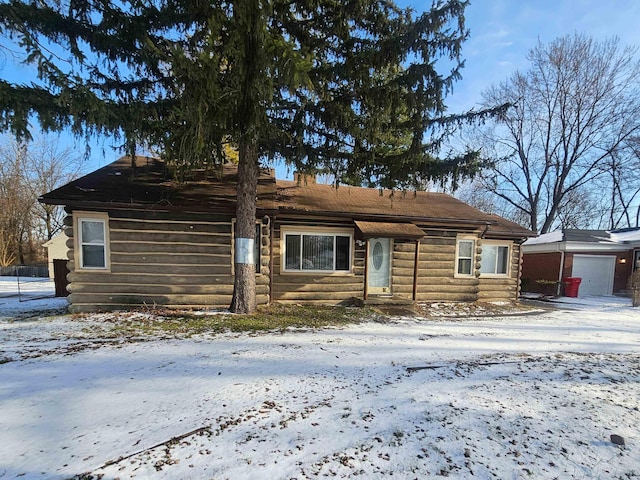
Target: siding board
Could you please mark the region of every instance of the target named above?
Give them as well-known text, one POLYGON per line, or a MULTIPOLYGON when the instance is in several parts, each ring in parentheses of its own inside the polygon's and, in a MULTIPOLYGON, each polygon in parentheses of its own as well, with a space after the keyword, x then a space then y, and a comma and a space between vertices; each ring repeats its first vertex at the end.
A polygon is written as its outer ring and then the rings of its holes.
MULTIPOLYGON (((204 295, 212 296, 219 295, 232 295, 233 291, 233 285, 209 285, 189 284, 173 285, 151 284, 94 284, 86 283, 80 284, 76 283, 71 285, 68 290, 72 293, 103 294, 110 294, 117 295, 126 292, 126 295, 169 295, 173 296, 204 295)), ((256 294, 268 294, 268 286, 264 285, 256 285, 256 294)))
MULTIPOLYGON (((179 255, 166 252, 168 253, 153 254, 135 253, 130 254, 124 253, 111 253, 111 261, 115 263, 155 264, 170 265, 232 265, 229 256, 221 255, 195 254, 185 254, 179 255)), ((168 270, 166 273, 169 274, 168 270)))
POLYGON ((173 275, 193 274, 194 275, 223 275, 231 277, 231 273, 232 269, 230 264, 226 265, 214 265, 198 264, 180 265, 165 263, 150 264, 146 263, 120 263, 112 262, 111 267, 111 273, 145 274, 160 275, 166 276, 169 271, 173 275))
POLYGON ((226 233, 231 234, 231 224, 229 221, 225 222, 209 222, 205 223, 197 222, 169 222, 164 220, 160 221, 143 221, 116 219, 111 218, 110 221, 110 228, 114 231, 121 231, 140 232, 144 231, 170 233, 171 232, 199 234, 206 233, 226 233))
POLYGON ((176 243, 199 244, 222 245, 229 245, 231 240, 231 234, 221 233, 188 233, 182 232, 178 233, 158 231, 137 231, 111 230, 111 241, 115 242, 138 241, 144 241, 152 243, 176 243))
MULTIPOLYGON (((104 284, 140 284, 173 285, 202 285, 233 284, 233 277, 229 274, 212 275, 184 274, 174 274, 169 277, 161 272, 155 273, 146 272, 142 274, 113 273, 88 274, 81 272, 73 272, 68 275, 69 280, 73 282, 83 283, 104 284)), ((268 277, 259 275, 256 278, 256 284, 264 284, 268 282, 268 277)))
MULTIPOLYGON (((293 284, 279 283, 274 286, 274 295, 276 295, 288 292, 316 292, 318 289, 318 285, 314 283, 310 284, 293 284)), ((322 292, 342 292, 346 291, 357 292, 362 292, 363 285, 357 283, 322 283, 322 292)))
POLYGON ((145 254, 161 253, 172 254, 195 254, 222 255, 230 259, 231 251, 231 245, 212 245, 195 243, 147 242, 125 242, 111 241, 111 253, 123 253, 132 254, 130 253, 145 254))

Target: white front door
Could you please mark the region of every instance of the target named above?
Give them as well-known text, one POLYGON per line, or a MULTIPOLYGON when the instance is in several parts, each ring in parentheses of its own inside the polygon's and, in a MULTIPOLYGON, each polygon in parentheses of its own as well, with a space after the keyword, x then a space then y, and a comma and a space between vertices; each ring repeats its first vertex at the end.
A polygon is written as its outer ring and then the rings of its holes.
POLYGON ((390 253, 391 247, 391 239, 387 238, 373 238, 368 240, 369 244, 368 255, 368 292, 372 294, 391 294, 391 289, 390 281, 391 277, 391 257, 390 253))

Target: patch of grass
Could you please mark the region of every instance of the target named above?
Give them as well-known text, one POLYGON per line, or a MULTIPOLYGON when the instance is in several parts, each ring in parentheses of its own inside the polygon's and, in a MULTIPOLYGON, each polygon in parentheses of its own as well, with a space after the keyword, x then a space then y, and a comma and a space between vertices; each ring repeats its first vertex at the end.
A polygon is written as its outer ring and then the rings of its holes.
POLYGON ((290 328, 309 329, 328 327, 339 327, 359 322, 374 315, 372 310, 363 308, 290 305, 274 305, 260 308, 252 315, 228 314, 220 314, 210 315, 193 312, 162 310, 123 312, 115 312, 104 317, 110 327, 103 333, 109 336, 137 337, 142 336, 189 336, 206 333, 282 331, 290 328))
POLYGON ((340 307, 289 305, 280 305, 276 304, 268 307, 260 308, 254 315, 239 315, 228 318, 228 328, 233 331, 262 330, 268 330, 292 328, 318 328, 330 326, 343 326, 359 322, 373 314, 370 309, 351 307, 340 307))

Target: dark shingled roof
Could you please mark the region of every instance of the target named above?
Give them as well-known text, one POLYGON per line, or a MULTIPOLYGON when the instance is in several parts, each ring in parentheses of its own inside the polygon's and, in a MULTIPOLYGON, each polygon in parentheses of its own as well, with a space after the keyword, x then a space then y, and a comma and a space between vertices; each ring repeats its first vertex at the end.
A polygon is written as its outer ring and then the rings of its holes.
POLYGON ((402 239, 413 239, 415 240, 423 238, 426 234, 418 227, 412 223, 369 222, 365 221, 357 220, 354 222, 358 231, 362 238, 376 238, 380 237, 402 239))
MULTIPOLYGON (((222 167, 221 178, 217 178, 215 172, 200 172, 198 180, 177 182, 167 175, 164 162, 156 158, 137 156, 136 160, 136 171, 134 177, 130 157, 124 157, 104 167, 44 195, 40 199, 43 203, 65 205, 70 205, 76 208, 89 208, 98 206, 112 209, 139 207, 161 210, 234 212, 236 204, 237 168, 232 165, 222 167)), ((258 185, 259 211, 272 211, 276 209, 275 198, 276 188, 273 172, 262 171, 258 185)))
MULTIPOLYGON (((533 236, 532 232, 514 223, 497 216, 484 213, 446 194, 429 192, 401 192, 346 186, 334 187, 330 185, 312 184, 305 185, 290 181, 276 181, 273 171, 264 170, 259 178, 257 207, 259 212, 277 212, 284 214, 314 216, 347 217, 359 220, 404 224, 408 223, 446 225, 467 225, 485 229, 487 233, 495 236, 520 237, 533 236)), ((106 166, 42 196, 40 200, 48 204, 68 205, 72 208, 130 209, 135 208, 176 211, 234 213, 236 204, 237 166, 223 166, 220 179, 212 173, 199 172, 200 179, 179 183, 168 177, 164 162, 155 158, 137 156, 135 160, 136 168, 134 177, 130 157, 124 157, 106 166)))
POLYGON ((418 223, 442 223, 480 225, 486 225, 488 234, 528 237, 534 233, 517 224, 495 215, 487 214, 447 194, 430 192, 393 192, 385 190, 347 186, 335 187, 331 185, 319 184, 308 184, 278 180, 278 201, 281 213, 303 213, 324 214, 330 216, 352 216, 357 218, 376 219, 383 221, 412 221, 418 223))

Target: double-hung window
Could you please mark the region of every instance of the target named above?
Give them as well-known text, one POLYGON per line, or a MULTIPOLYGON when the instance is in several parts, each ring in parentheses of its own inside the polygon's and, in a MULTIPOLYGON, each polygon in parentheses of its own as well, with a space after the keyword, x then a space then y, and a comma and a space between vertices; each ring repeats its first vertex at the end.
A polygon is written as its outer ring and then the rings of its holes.
POLYGON ((82 269, 108 269, 108 217, 104 214, 90 214, 90 216, 78 215, 76 226, 78 239, 77 240, 77 247, 79 251, 79 267, 82 269))
POLYGON ((473 268, 474 260, 475 240, 459 240, 457 248, 457 259, 456 274, 462 276, 470 276, 474 273, 473 268))
POLYGON ((307 232, 284 232, 284 271, 298 271, 347 272, 351 271, 352 243, 352 236, 348 234, 340 234, 307 232))
POLYGON ((508 275, 509 255, 509 246, 505 245, 484 244, 482 247, 481 270, 480 271, 481 275, 508 275))

